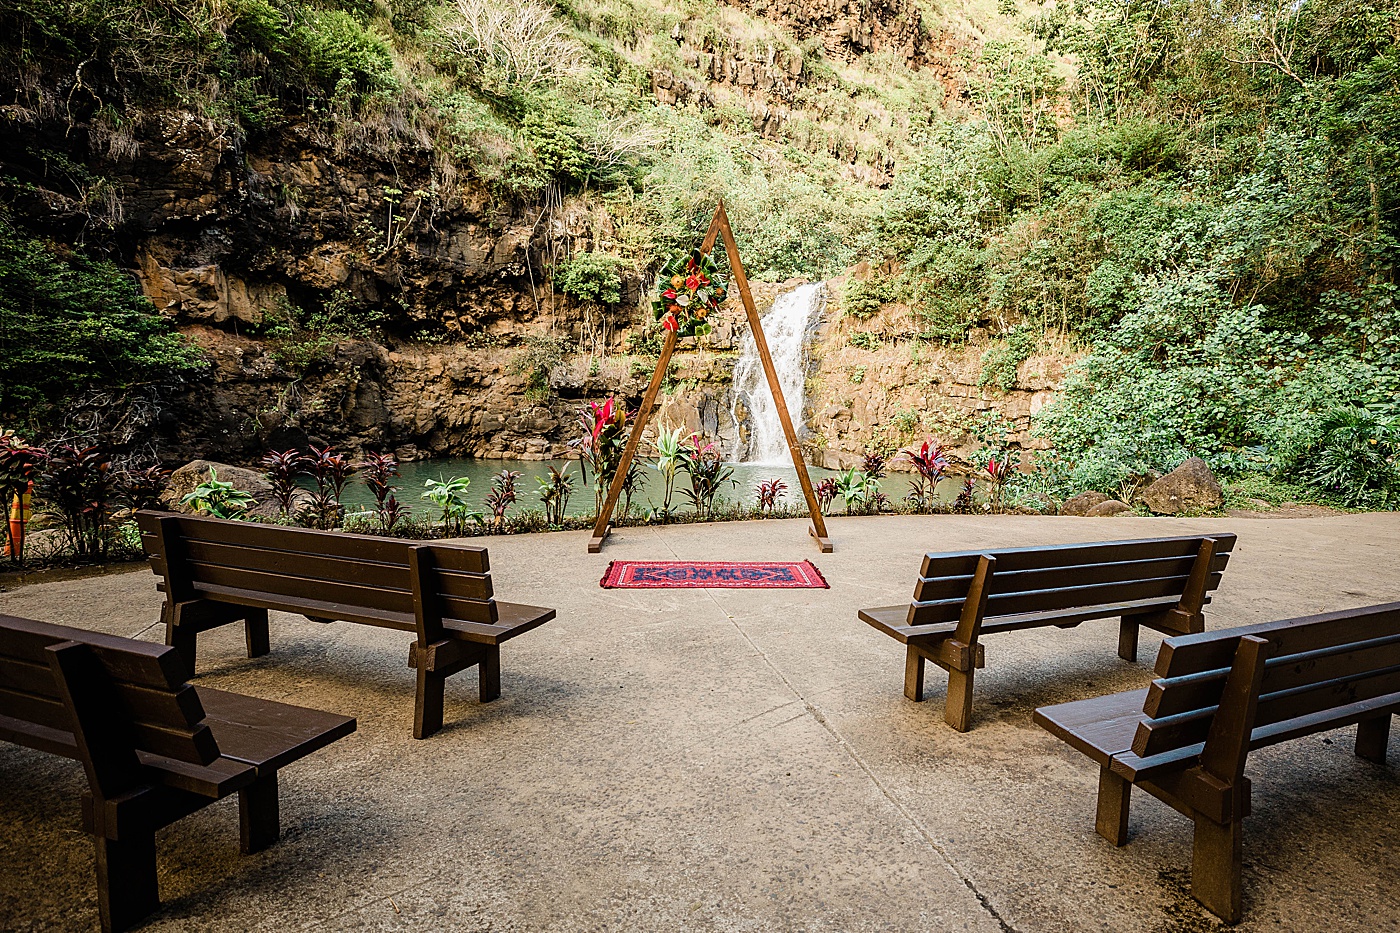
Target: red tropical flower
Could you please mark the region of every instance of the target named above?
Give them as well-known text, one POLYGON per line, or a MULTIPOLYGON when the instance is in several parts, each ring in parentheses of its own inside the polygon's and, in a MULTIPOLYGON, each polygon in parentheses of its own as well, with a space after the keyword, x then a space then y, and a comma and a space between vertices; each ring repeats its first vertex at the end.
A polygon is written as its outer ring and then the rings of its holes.
POLYGON ((662 293, 662 297, 668 299, 674 300, 677 296, 677 292, 673 289, 668 289, 662 293))
POLYGON ((679 325, 674 313, 668 313, 662 322, 665 330, 670 331, 676 331, 679 329, 679 325))
POLYGON ((693 291, 697 290, 700 286, 699 276, 691 275, 686 280, 685 285, 688 290, 693 291))

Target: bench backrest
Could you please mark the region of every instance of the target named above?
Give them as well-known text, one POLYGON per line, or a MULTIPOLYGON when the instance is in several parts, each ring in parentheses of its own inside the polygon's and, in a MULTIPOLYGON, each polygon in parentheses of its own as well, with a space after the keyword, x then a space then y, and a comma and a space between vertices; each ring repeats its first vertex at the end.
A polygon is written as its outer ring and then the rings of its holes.
POLYGON ((105 759, 99 765, 117 760, 120 767, 134 768, 136 753, 141 752, 195 765, 208 765, 221 756, 213 735, 204 721, 205 714, 196 690, 185 682, 184 664, 174 648, 9 616, 0 616, 0 738, 84 761, 92 777, 93 755, 105 759))
POLYGON ((498 621, 486 549, 467 546, 417 543, 386 538, 146 511, 135 516, 142 533, 143 547, 155 573, 165 577, 167 594, 177 600, 245 596, 258 593, 286 601, 287 607, 316 616, 315 603, 335 610, 322 612, 340 619, 414 630, 420 611, 436 618, 491 625, 498 621))
POLYGON ((1298 736, 1359 722, 1377 709, 1400 703, 1400 602, 1165 639, 1157 659, 1157 674, 1143 707, 1148 719, 1139 725, 1132 749, 1140 757, 1189 752, 1206 743, 1219 717, 1246 713, 1241 704, 1254 703, 1252 716, 1244 715, 1251 729, 1248 748, 1257 748, 1298 736), (1254 655, 1260 658, 1257 671, 1247 670, 1254 655))
POLYGON ((985 616, 989 618, 1158 599, 1167 604, 1185 593, 1197 557, 1208 540, 1213 552, 1202 580, 1203 593, 1217 588, 1237 537, 1231 534, 1207 535, 1007 549, 927 554, 923 561, 908 619, 910 625, 936 624, 959 620, 982 557, 994 558, 987 586, 985 616))

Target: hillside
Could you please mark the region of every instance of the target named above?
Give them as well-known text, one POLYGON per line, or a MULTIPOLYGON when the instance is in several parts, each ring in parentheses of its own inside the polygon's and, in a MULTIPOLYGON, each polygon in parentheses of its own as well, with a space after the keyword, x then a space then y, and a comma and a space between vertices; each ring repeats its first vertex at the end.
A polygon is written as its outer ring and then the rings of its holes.
MULTIPOLYGON (((1317 6, 1068 3, 768 2, 405 0, 401 2, 0 0, 5 98, 0 104, 0 402, 3 421, 45 434, 105 433, 134 456, 177 458, 219 449, 234 458, 309 439, 427 454, 545 455, 562 448, 580 399, 637 392, 649 366, 645 293, 658 262, 695 242, 718 196, 726 199, 752 275, 768 281, 844 277, 827 329, 817 375, 829 398, 810 411, 814 448, 830 445, 845 397, 834 380, 897 373, 902 393, 879 404, 847 447, 891 445, 933 432, 964 443, 1036 447, 1046 489, 1108 489, 1198 453, 1227 474, 1259 474, 1369 503, 1392 501, 1400 339, 1394 300, 1400 99, 1396 7, 1363 0, 1317 6), (943 407, 940 392, 972 383, 985 405, 943 407), (1017 396, 1058 388, 1064 362, 1084 358, 1049 405, 1017 396), (935 357, 964 376, 944 381, 922 372, 935 357)), ((686 355, 679 384, 692 395, 724 393, 723 347, 686 355)))

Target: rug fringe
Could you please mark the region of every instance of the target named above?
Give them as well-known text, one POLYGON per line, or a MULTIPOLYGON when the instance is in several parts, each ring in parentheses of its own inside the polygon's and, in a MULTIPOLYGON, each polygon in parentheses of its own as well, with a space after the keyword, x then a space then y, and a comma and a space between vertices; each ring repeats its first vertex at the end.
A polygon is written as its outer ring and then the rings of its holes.
POLYGON ((818 567, 809 559, 809 560, 804 561, 816 575, 819 580, 821 581, 823 588, 830 589, 830 585, 818 567))
POLYGON ((600 581, 600 588, 612 588, 607 585, 611 574, 616 561, 610 561, 600 581))

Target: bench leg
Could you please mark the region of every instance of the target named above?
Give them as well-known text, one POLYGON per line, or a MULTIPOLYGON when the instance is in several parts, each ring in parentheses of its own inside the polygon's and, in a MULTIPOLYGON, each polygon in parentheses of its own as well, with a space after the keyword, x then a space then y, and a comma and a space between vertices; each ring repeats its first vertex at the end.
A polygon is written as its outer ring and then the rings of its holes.
POLYGON ((479 698, 481 702, 489 702, 500 697, 500 655, 499 646, 488 646, 478 663, 479 683, 479 698))
POLYGON ((1134 663, 1137 659, 1137 654, 1139 635, 1139 623, 1126 617, 1121 619, 1120 626, 1118 654, 1120 658, 1134 663))
POLYGON ((1096 832, 1115 846, 1123 846, 1127 841, 1130 804, 1131 783, 1115 774, 1107 767, 1102 767, 1100 773, 1096 820, 1096 832))
POLYGON ((178 619, 173 619, 167 623, 165 643, 176 649, 186 666, 187 676, 193 677, 195 672, 197 633, 193 628, 181 628, 177 623, 178 619))
POLYGON ((417 672, 417 683, 413 734, 416 739, 424 739, 436 732, 442 727, 443 721, 445 678, 441 675, 420 667, 417 672))
POLYGON ((1223 825, 1203 816, 1196 816, 1195 823, 1192 875, 1192 894, 1199 902, 1228 923, 1238 923, 1242 913, 1242 820, 1233 820, 1223 825))
POLYGON ((1358 723, 1355 749, 1357 755, 1379 764, 1385 764, 1392 715, 1386 715, 1358 723))
POLYGON ((279 802, 276 772, 270 772, 239 791, 240 843, 240 852, 245 855, 253 854, 270 846, 280 838, 280 825, 279 802))
POLYGON ((972 696, 974 677, 974 670, 960 671, 952 668, 949 672, 948 688, 945 709, 945 721, 958 732, 967 732, 970 726, 973 705, 972 696))
POLYGON ((147 834, 137 834, 120 842, 101 837, 96 838, 96 865, 98 889, 98 904, 102 930, 106 933, 130 929, 159 908, 154 832, 147 834))
POLYGON ((923 699, 923 692, 925 668, 925 658, 912 646, 907 646, 904 682, 904 693, 907 698, 920 703, 923 699))
POLYGON ((254 658, 266 655, 270 652, 270 640, 268 614, 267 610, 249 609, 245 622, 245 638, 248 658, 254 658))

